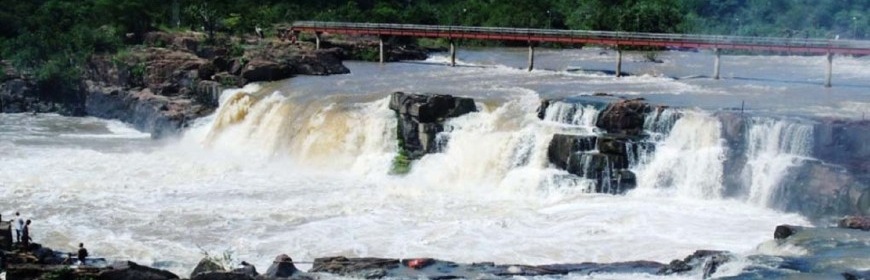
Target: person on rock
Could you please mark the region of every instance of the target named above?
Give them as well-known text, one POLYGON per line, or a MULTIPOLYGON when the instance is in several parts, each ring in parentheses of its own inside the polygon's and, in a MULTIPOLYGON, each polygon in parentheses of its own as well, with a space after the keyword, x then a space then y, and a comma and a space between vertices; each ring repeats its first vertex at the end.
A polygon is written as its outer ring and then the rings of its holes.
POLYGON ((21 217, 19 212, 15 212, 15 219, 13 222, 15 227, 17 243, 21 243, 21 239, 22 231, 24 227, 24 221, 21 217))
POLYGON ((84 248, 83 243, 79 243, 79 248, 77 256, 80 265, 85 265, 85 260, 88 256, 89 255, 87 249, 84 248))
POLYGON ((28 250, 30 247, 30 243, 32 240, 31 236, 30 238, 30 234, 29 225, 31 224, 31 220, 28 219, 25 223, 22 230, 22 238, 21 242, 22 246, 23 249, 28 250))

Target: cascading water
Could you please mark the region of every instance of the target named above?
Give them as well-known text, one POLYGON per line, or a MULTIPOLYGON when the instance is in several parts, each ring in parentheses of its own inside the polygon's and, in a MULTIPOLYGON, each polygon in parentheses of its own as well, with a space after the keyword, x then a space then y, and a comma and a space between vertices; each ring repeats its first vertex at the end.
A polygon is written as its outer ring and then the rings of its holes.
MULTIPOLYGON (((37 124, 21 127, 22 119, 46 118, 65 127, 83 120, 58 116, 0 115, 0 161, 0 195, 35 218, 34 232, 52 248, 74 248, 80 240, 92 240, 88 248, 111 259, 130 259, 186 274, 202 256, 199 246, 212 252, 233 248, 237 259, 255 263, 262 271, 276 254, 287 253, 300 262, 323 256, 376 257, 432 257, 464 262, 526 263, 530 264, 648 260, 668 262, 702 248, 746 252, 770 237, 770 230, 779 224, 809 225, 805 218, 768 209, 782 187, 783 175, 810 154, 812 127, 794 121, 752 118, 738 138, 726 137, 727 124, 701 109, 666 109, 648 114, 643 134, 649 136, 628 146, 628 168, 637 175, 637 188, 624 195, 595 194, 595 181, 557 168, 548 160, 547 149, 556 134, 589 137, 603 136, 595 125, 600 107, 569 101, 553 102, 539 120, 536 110, 542 97, 556 98, 603 91, 624 95, 652 93, 650 101, 672 92, 688 95, 697 90, 713 95, 734 90, 713 88, 704 82, 640 76, 618 79, 605 75, 579 76, 551 71, 523 72, 512 68, 440 67, 401 63, 382 66, 350 62, 354 75, 302 78, 224 93, 218 113, 197 123, 179 143, 153 143, 146 137, 113 132, 64 132, 59 136, 49 133, 59 127, 37 124), (410 174, 400 176, 387 175, 398 150, 396 114, 388 108, 386 93, 395 90, 434 92, 475 97, 480 111, 445 121, 440 153, 429 154, 414 162, 410 174), (723 163, 739 151, 745 197, 723 199, 723 163), (745 148, 730 150, 730 141, 745 141, 745 148)), ((608 165, 600 174, 608 177, 623 176, 608 165)), ((603 60, 597 52, 583 58, 603 60)), ((695 96, 687 106, 708 98, 695 96)), ((87 120, 88 130, 101 120, 87 120)), ((587 155, 602 152, 596 146, 587 155)), ((703 104, 721 101, 713 97, 703 104)))
POLYGON ((244 89, 225 91, 220 109, 216 114, 205 138, 201 140, 205 146, 222 150, 240 150, 244 153, 258 154, 269 157, 278 156, 287 156, 305 166, 356 170, 361 174, 384 172, 389 169, 389 160, 396 151, 395 123, 393 114, 387 107, 387 99, 372 101, 347 101, 341 96, 319 99, 306 104, 278 92, 266 93, 256 86, 251 86, 244 89))
MULTIPOLYGON (((711 199, 721 197, 723 169, 722 163, 725 158, 725 144, 720 135, 721 125, 716 118, 701 112, 691 111, 685 111, 677 113, 671 113, 663 119, 666 125, 670 120, 676 119, 676 114, 682 115, 673 124, 671 129, 655 147, 655 152, 651 154, 649 159, 640 159, 637 168, 639 190, 664 189, 685 197, 711 199)), ((653 128, 652 132, 663 131, 668 125, 653 128)))
POLYGON ((812 125, 785 120, 778 120, 755 117, 749 121, 746 137, 747 148, 746 152, 747 162, 743 172, 744 182, 749 191, 748 201, 760 206, 770 206, 773 199, 789 169, 811 155, 813 131, 812 125))

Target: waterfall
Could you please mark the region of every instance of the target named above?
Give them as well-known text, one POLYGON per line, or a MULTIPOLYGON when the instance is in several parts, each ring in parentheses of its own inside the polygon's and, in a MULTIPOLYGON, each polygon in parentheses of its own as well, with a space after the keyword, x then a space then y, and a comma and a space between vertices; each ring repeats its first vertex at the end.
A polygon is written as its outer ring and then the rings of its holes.
MULTIPOLYGON (((697 199, 719 199, 725 195, 724 164, 728 156, 746 158, 737 172, 742 172, 738 187, 747 191, 746 201, 758 205, 770 207, 788 170, 810 155, 813 126, 797 122, 757 117, 749 118, 744 133, 738 138, 739 154, 729 153, 719 119, 699 110, 664 108, 648 113, 644 122, 644 138, 625 142, 629 173, 615 166, 610 157, 600 155, 597 149, 584 152, 572 160, 580 160, 573 175, 552 166, 546 153, 554 134, 601 136, 601 131, 594 126, 600 110, 588 104, 557 101, 549 104, 540 121, 534 112, 539 99, 535 96, 501 103, 477 104, 481 111, 445 120, 444 131, 436 136, 437 152, 426 155, 414 163, 407 179, 417 185, 433 187, 444 186, 460 189, 485 186, 507 189, 620 193, 622 179, 636 180, 638 192, 659 192, 697 199)), ((367 175, 385 175, 397 150, 395 113, 387 108, 388 99, 356 98, 335 95, 317 99, 297 99, 280 92, 269 92, 256 87, 224 92, 219 111, 215 114, 202 143, 209 148, 232 150, 272 157, 286 156, 308 167, 348 169, 367 175)))
POLYGON ((749 190, 748 201, 761 206, 770 206, 780 186, 782 179, 786 176, 789 169, 811 155, 813 129, 811 125, 785 120, 778 120, 756 117, 749 120, 745 141, 747 145, 746 152, 747 162, 743 172, 744 184, 749 190))
POLYGON ((720 198, 722 191, 723 162, 725 158, 725 142, 720 136, 721 125, 717 119, 702 112, 686 111, 674 122, 671 131, 656 144, 655 151, 648 160, 638 165, 635 171, 638 177, 638 188, 644 190, 663 189, 668 190, 680 196, 696 198, 720 198))
POLYGON ((384 172, 389 169, 389 162, 396 150, 396 124, 393 112, 387 108, 388 99, 384 98, 375 101, 341 96, 333 96, 317 99, 294 99, 279 91, 267 92, 257 87, 247 87, 241 90, 229 90, 224 92, 220 106, 210 126, 203 126, 209 131, 200 142, 208 148, 265 157, 288 157, 302 165, 309 167, 349 169, 364 173, 384 172))
POLYGON ((596 121, 599 113, 598 109, 591 105, 586 105, 578 103, 570 103, 562 101, 555 101, 547 107, 543 120, 558 123, 586 127, 594 127, 596 121))

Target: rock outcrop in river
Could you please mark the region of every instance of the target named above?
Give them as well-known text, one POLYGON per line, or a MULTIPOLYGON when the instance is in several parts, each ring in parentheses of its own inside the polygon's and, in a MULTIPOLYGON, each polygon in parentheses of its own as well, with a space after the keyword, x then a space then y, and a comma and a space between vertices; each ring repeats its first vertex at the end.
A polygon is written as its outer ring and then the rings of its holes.
POLYGON ((398 134, 401 148, 408 153, 410 159, 417 159, 428 153, 439 151, 439 146, 436 142, 437 135, 444 130, 444 123, 446 119, 457 117, 477 110, 473 99, 446 95, 437 95, 411 94, 400 92, 391 93, 389 108, 396 112, 398 120, 398 134))

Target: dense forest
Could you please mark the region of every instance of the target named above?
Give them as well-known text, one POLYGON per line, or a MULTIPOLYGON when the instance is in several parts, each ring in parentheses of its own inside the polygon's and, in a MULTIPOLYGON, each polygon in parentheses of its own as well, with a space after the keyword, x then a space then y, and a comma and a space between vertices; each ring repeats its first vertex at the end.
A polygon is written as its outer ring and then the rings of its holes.
POLYGON ((263 28, 267 34, 272 33, 276 24, 302 20, 314 20, 516 27, 634 31, 673 33, 686 32, 730 35, 864 39, 870 36, 870 1, 864 0, 555 0, 522 0, 506 1, 484 0, 367 0, 345 1, 329 0, 313 1, 291 0, 57 0, 0 0, 0 59, 11 61, 19 67, 31 70, 36 78, 43 83, 62 83, 73 80, 80 65, 93 53, 115 52, 128 45, 137 43, 145 32, 155 30, 173 31, 194 30, 225 34, 251 34, 256 27, 263 28))

